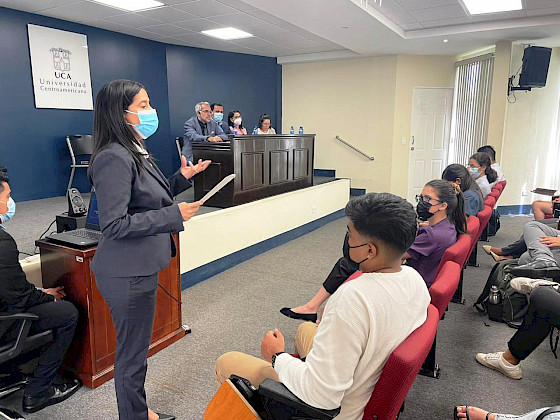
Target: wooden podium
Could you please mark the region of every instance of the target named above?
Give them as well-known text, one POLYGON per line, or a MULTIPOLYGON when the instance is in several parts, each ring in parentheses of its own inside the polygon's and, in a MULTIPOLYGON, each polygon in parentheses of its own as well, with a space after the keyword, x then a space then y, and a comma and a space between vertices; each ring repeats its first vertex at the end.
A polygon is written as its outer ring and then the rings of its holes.
POLYGON ((194 186, 195 201, 200 199, 227 175, 235 173, 237 177, 204 204, 208 206, 224 208, 246 203, 263 198, 307 187, 313 186, 314 134, 304 134, 300 135, 254 135, 232 136, 228 142, 196 142, 192 145, 195 162, 199 159, 209 159, 213 161, 206 170, 197 176, 194 186))
MULTIPOLYGON (((53 243, 46 240, 40 240, 35 243, 40 248, 42 277, 44 287, 64 286, 67 300, 73 303, 79 311, 79 319, 74 338, 65 358, 63 366, 82 380, 85 386, 95 388, 113 378, 116 342, 116 335, 108 306, 96 286, 94 275, 90 267, 96 248, 81 250, 53 243)), ((148 355, 154 354, 185 336, 185 330, 182 325, 181 306, 158 286, 154 325, 148 355)), ((179 251, 178 233, 173 235, 178 255, 171 259, 170 265, 159 273, 159 284, 163 287, 177 300, 181 301, 179 251)))

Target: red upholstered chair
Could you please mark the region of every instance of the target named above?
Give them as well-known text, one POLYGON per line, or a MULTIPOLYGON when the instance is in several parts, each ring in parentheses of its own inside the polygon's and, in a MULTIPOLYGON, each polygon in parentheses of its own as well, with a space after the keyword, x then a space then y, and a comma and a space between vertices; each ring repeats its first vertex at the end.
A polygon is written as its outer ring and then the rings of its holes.
POLYGON ((497 190, 501 193, 503 190, 505 186, 504 181, 503 181, 495 184, 492 188, 493 189, 499 189, 497 190))
POLYGON ((436 307, 430 304, 427 313, 427 318, 424 324, 411 333, 409 337, 392 352, 373 391, 364 411, 363 420, 394 420, 400 411, 407 394, 415 379, 432 345, 436 332, 439 319, 439 313, 436 307))
POLYGON ((492 188, 490 194, 489 192, 489 196, 495 197, 496 203, 499 198, 501 194, 501 191, 495 188, 492 188))
MULTIPOLYGON (((456 243, 448 248, 444 253, 440 262, 438 269, 434 282, 436 281, 444 265, 449 261, 453 261, 462 268, 468 258, 471 247, 472 241, 471 237, 467 234, 461 234, 458 239, 456 243)), ((478 219, 475 218, 477 222, 478 225, 478 219)))
POLYGON ((444 316, 446 309, 454 294, 458 286, 461 275, 462 266, 453 261, 447 261, 439 272, 434 282, 429 289, 429 291, 431 298, 431 303, 439 310, 440 319, 444 316))
POLYGON ((488 195, 484 201, 484 205, 487 206, 491 207, 493 209, 496 203, 496 199, 494 196, 490 195, 488 195))
POLYGON ((483 210, 476 215, 479 220, 479 226, 477 234, 472 238, 475 239, 472 247, 469 260, 468 261, 468 265, 473 266, 477 266, 477 261, 476 263, 477 257, 477 242, 480 238, 492 214, 492 207, 485 205, 483 210))

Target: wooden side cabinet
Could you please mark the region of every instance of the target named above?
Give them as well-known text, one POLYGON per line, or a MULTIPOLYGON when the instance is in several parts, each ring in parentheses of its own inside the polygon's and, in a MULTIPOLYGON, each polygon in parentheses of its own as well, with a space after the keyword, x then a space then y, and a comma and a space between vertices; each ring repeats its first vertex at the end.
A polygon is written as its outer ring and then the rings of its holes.
MULTIPOLYGON (((116 344, 116 335, 108 306, 97 288, 93 272, 90 267, 96 248, 80 250, 53 243, 46 240, 40 240, 35 243, 40 248, 42 277, 44 288, 64 286, 68 301, 72 302, 78 310, 80 316, 74 337, 64 361, 64 368, 70 371, 82 380, 85 386, 95 388, 113 378, 116 344)), ((154 324, 148 357, 186 336, 182 325, 181 305, 158 287, 154 324)), ((179 250, 178 234, 173 235, 178 254, 171 260, 170 265, 159 273, 159 283, 172 296, 179 301, 181 300, 179 250)))

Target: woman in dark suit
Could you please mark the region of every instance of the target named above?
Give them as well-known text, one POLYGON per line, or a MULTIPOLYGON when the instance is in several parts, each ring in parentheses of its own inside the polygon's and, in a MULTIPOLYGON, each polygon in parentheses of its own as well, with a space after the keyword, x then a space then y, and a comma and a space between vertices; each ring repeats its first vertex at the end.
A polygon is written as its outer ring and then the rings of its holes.
POLYGON ((96 98, 94 120, 94 136, 95 146, 90 166, 89 175, 97 195, 101 230, 103 234, 91 266, 95 275, 97 287, 109 306, 117 336, 117 341, 114 374, 119 416, 121 420, 174 419, 174 417, 153 412, 147 408, 144 386, 147 367, 147 355, 153 324, 159 271, 167 266, 176 251, 171 233, 183 230, 183 222, 189 220, 198 210, 202 202, 173 204, 173 197, 191 186, 189 178, 206 169, 211 161, 200 161, 197 165, 188 164, 183 156, 180 170, 168 180, 158 168, 145 147, 144 140, 157 130, 158 122, 156 110, 150 106, 148 94, 141 84, 127 80, 116 80, 103 86, 96 98))

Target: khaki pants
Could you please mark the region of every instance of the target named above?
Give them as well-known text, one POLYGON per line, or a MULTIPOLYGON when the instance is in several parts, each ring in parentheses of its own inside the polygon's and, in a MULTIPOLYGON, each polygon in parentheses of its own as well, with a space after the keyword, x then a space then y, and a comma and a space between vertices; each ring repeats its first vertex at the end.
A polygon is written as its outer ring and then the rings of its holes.
MULTIPOLYGON (((257 388, 265 379, 269 378, 279 382, 278 377, 270 362, 239 352, 229 352, 219 357, 215 366, 215 373, 218 387, 233 374, 248 379, 257 388)), ((313 340, 317 330, 317 324, 309 322, 300 325, 297 332, 294 343, 296 352, 298 353, 300 358, 307 357, 313 345, 313 340)))

